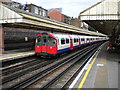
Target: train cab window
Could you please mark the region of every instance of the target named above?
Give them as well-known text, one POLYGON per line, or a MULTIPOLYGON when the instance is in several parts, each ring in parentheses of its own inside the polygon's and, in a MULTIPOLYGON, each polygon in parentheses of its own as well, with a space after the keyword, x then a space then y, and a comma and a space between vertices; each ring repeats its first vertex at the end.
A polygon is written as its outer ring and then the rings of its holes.
POLYGON ((46 37, 43 37, 43 41, 45 44, 47 40, 46 37))
POLYGON ((52 37, 49 36, 47 42, 49 47, 50 46, 56 46, 56 39, 52 37))
POLYGON ((37 37, 36 40, 36 44, 39 44, 41 41, 41 37, 37 37))
POLYGON ((68 44, 69 43, 69 39, 67 37, 66 39, 66 43, 68 44))
POLYGON ((61 44, 65 44, 65 39, 61 39, 61 44))
POLYGON ((52 37, 48 36, 40 36, 36 38, 36 45, 47 46, 56 46, 56 39, 52 37))
POLYGON ((47 44, 47 37, 45 36, 38 36, 36 39, 36 45, 46 46, 47 44))

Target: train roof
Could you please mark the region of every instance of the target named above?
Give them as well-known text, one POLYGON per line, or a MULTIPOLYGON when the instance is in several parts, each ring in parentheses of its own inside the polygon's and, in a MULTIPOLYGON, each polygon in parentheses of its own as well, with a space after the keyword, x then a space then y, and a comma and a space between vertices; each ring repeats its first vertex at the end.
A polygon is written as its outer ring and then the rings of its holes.
MULTIPOLYGON (((64 34, 59 34, 51 33, 43 32, 45 33, 41 33, 36 36, 50 36, 56 38, 56 39, 61 38, 79 38, 77 37, 82 38, 96 38, 96 37, 97 36, 90 36, 80 35, 76 35, 64 34)), ((97 37, 98 38, 99 38, 101 37, 97 37)))

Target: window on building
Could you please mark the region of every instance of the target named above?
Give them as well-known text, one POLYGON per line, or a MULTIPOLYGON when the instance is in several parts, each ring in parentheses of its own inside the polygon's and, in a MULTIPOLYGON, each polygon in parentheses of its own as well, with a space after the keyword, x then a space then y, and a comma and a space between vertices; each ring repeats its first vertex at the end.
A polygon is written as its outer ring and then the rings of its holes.
POLYGON ((48 16, 46 14, 46 10, 43 10, 42 14, 43 13, 42 15, 44 16, 48 16))
POLYGON ((37 14, 38 14, 38 7, 35 7, 34 9, 34 13, 37 14))

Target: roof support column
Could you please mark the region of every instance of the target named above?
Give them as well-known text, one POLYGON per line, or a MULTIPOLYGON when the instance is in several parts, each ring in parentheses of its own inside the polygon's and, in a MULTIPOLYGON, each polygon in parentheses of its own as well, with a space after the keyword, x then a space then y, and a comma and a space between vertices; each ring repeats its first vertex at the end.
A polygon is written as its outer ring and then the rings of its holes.
POLYGON ((1 55, 4 51, 4 30, 2 24, 0 24, 0 53, 1 55))

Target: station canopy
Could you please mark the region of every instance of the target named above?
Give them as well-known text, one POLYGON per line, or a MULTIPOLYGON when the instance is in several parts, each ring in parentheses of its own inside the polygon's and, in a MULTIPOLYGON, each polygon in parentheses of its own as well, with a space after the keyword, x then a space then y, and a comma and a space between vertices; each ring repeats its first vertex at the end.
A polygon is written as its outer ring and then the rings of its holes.
POLYGON ((92 27, 100 32, 108 35, 110 34, 117 33, 115 34, 120 34, 120 0, 103 0, 93 5, 81 12, 80 11, 81 20, 85 21, 88 24, 92 27))
POLYGON ((62 33, 62 31, 71 32, 82 34, 92 35, 97 36, 106 36, 105 34, 94 32, 82 29, 82 28, 77 27, 67 24, 53 20, 49 19, 50 18, 42 17, 42 16, 27 12, 26 11, 11 7, 8 6, 1 3, 0 4, 0 13, 1 11, 0 18, 0 23, 2 24, 6 24, 21 25, 28 25, 29 27, 31 26, 35 27, 35 26, 37 27, 48 28, 56 30, 60 30, 62 33))

